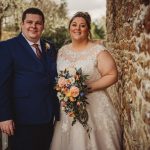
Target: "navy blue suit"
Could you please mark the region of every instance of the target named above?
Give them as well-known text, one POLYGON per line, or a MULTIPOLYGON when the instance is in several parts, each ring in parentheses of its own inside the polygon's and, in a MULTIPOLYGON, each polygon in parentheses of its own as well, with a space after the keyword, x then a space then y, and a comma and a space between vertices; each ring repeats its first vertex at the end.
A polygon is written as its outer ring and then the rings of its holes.
POLYGON ((55 78, 57 74, 56 69, 56 51, 52 43, 49 42, 50 48, 46 47, 46 42, 41 40, 42 54, 43 56, 41 60, 39 60, 34 52, 31 47, 22 35, 21 33, 19 36, 6 41, 0 42, 0 121, 3 121, 11 119, 18 125, 41 125, 49 123, 52 119, 54 115, 57 121, 59 118, 59 103, 54 90, 55 78))

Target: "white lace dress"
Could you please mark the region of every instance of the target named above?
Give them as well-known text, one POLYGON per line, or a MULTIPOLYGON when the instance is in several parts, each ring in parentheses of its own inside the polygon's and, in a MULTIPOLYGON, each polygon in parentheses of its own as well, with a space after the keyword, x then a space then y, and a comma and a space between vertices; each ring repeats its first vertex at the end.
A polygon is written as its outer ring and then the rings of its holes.
MULTIPOLYGON (((106 91, 102 90, 88 94, 88 99, 89 105, 87 105, 87 109, 89 117, 88 124, 92 129, 90 133, 90 140, 87 133, 81 124, 78 122, 75 123, 73 127, 71 124, 73 120, 62 111, 61 112, 61 119, 56 125, 52 142, 51 150, 121 150, 121 144, 122 140, 121 131, 116 111, 113 107, 109 96, 106 91)), ((100 45, 96 45, 88 49, 78 52, 71 49, 69 45, 66 45, 60 49, 58 54, 57 65, 58 72, 65 69, 65 68, 70 67, 82 68, 83 72, 84 73, 89 75, 89 82, 95 81, 101 77, 97 67, 97 57, 99 53, 106 49, 100 45)))

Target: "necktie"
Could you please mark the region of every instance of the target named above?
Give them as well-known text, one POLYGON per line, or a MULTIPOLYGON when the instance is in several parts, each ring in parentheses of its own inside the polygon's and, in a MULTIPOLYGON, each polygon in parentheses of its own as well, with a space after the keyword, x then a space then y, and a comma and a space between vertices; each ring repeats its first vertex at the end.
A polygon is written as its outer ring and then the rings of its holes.
POLYGON ((36 55, 40 60, 42 57, 42 53, 39 48, 38 44, 34 44, 32 45, 36 50, 36 55))

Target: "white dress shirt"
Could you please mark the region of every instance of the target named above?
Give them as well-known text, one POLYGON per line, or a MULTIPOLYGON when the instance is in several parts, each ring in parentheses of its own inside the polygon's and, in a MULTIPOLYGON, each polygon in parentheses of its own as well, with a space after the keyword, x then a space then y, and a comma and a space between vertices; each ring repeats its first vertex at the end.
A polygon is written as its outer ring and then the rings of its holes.
POLYGON ((42 52, 41 44, 40 43, 40 39, 35 43, 32 42, 27 39, 23 33, 22 34, 23 36, 26 40, 33 50, 36 55, 36 51, 35 47, 31 46, 34 44, 38 44, 40 51, 42 52))

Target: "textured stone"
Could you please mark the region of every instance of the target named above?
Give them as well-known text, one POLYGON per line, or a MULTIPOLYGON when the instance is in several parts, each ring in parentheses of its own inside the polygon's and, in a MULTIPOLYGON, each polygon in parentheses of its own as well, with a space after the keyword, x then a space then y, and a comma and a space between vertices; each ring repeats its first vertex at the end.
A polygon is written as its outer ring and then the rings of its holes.
POLYGON ((142 95, 145 100, 146 101, 150 102, 150 79, 149 81, 147 80, 142 80, 141 85, 141 89, 142 95))
POLYGON ((146 14, 144 19, 144 23, 145 31, 148 33, 150 33, 150 8, 149 8, 146 14))
POLYGON ((139 0, 140 3, 145 5, 149 5, 150 3, 150 1, 148 0, 139 0))
POLYGON ((136 48, 135 43, 131 42, 133 43, 130 43, 129 48, 130 51, 136 51, 136 48))
POLYGON ((133 2, 129 2, 127 1, 124 7, 123 6, 124 12, 125 21, 128 22, 130 18, 131 18, 133 14, 133 10, 134 6, 133 2))
POLYGON ((119 4, 119 0, 108 0, 107 17, 108 17, 107 24, 107 28, 109 29, 109 33, 107 36, 107 45, 111 51, 112 56, 114 57, 116 62, 119 74, 118 75, 119 79, 117 84, 112 88, 110 88, 110 92, 114 105, 119 112, 120 120, 124 130, 124 150, 150 150, 150 50, 149 19, 149 11, 150 7, 147 5, 148 1, 130 0, 122 0, 119 4), (109 23, 115 24, 115 31, 112 24, 109 28, 109 23), (111 94, 115 92, 117 94, 111 94), (108 8, 113 6, 113 8, 108 8))
POLYGON ((143 121, 148 125, 150 125, 150 108, 149 110, 147 106, 146 103, 143 107, 142 113, 143 121))

